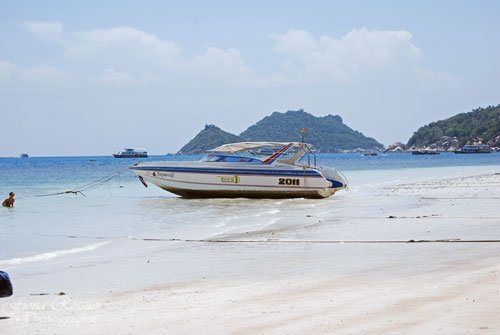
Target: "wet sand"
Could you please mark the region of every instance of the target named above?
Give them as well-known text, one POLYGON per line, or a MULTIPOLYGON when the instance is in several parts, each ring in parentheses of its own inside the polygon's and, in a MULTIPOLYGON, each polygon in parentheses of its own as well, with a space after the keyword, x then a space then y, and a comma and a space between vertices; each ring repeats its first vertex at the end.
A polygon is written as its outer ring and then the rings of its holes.
POLYGON ((410 334, 494 334, 500 333, 500 242, 500 210, 500 173, 489 173, 472 176, 427 178, 415 183, 391 183, 340 193, 327 205, 336 206, 334 216, 322 206, 302 210, 302 222, 289 229, 281 224, 265 230, 216 236, 222 243, 198 242, 136 241, 136 257, 120 262, 86 265, 93 272, 100 271, 101 289, 87 283, 96 279, 84 276, 84 269, 70 276, 62 269, 48 271, 41 265, 34 269, 31 277, 14 284, 30 286, 31 294, 48 291, 49 295, 33 296, 25 290, 12 298, 0 300, 0 317, 10 317, 0 321, 0 332, 22 334, 129 334, 133 333, 166 334, 410 334), (185 279, 162 280, 165 271, 175 271, 183 265, 186 272, 193 274, 185 279), (124 275, 147 283, 126 288, 118 284, 124 275), (65 296, 54 295, 61 286, 61 277, 73 284, 65 296), (39 282, 57 280, 57 286, 39 282), (154 283, 147 280, 147 276, 157 277, 154 283), (152 247, 155 255, 143 252, 152 247))

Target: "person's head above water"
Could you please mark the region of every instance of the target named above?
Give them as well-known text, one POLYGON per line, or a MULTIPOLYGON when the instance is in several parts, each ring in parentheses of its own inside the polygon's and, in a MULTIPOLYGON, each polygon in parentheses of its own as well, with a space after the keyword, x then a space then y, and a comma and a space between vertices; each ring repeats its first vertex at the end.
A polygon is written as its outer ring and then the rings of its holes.
POLYGON ((10 192, 9 195, 11 197, 15 196, 15 193, 14 192, 10 192))

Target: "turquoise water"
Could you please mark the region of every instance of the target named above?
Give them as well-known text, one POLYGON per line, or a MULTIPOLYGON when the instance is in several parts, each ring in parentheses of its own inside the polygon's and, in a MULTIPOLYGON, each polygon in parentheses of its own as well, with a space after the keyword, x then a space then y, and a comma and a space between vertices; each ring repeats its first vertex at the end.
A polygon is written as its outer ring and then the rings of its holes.
MULTIPOLYGON (((203 200, 188 200, 179 198, 155 187, 144 188, 127 168, 131 164, 144 160, 116 159, 112 157, 34 157, 29 159, 9 158, 0 158, 0 196, 5 197, 11 191, 16 192, 16 207, 12 209, 4 208, 0 211, 0 268, 9 268, 28 263, 45 261, 65 255, 90 251, 96 248, 107 248, 131 238, 208 238, 216 236, 231 236, 296 221, 304 212, 315 208, 325 213, 325 218, 334 214, 336 201, 342 201, 344 192, 322 202, 306 199, 282 200, 211 199, 203 200), (96 188, 84 192, 86 196, 69 194, 40 196, 79 188, 84 185, 116 172, 120 172, 114 178, 96 188)), ((347 175, 352 189, 362 189, 369 184, 394 181, 399 178, 409 182, 417 175, 421 178, 432 177, 435 170, 451 168, 452 174, 479 166, 500 166, 500 153, 468 155, 442 154, 438 156, 414 156, 410 154, 381 154, 377 156, 363 156, 359 154, 317 154, 317 163, 339 169, 347 175), (395 170, 401 171, 394 175, 395 170)), ((154 156, 146 160, 197 160, 202 156, 154 156)))
MULTIPOLYGON (((120 177, 125 182, 134 179, 134 174, 128 171, 127 167, 136 162, 162 160, 198 160, 203 156, 181 155, 170 155, 166 156, 153 156, 147 159, 116 159, 112 157, 33 157, 28 159, 10 158, 0 158, 0 192, 6 193, 14 187, 34 191, 50 189, 54 186, 77 187, 106 176, 114 172, 120 172, 120 177)), ((414 155, 403 153, 380 154, 376 156, 366 156, 353 153, 351 154, 320 154, 316 155, 318 165, 332 166, 344 172, 358 170, 376 170, 457 166, 479 166, 500 164, 500 153, 484 154, 460 155, 449 153, 438 155, 414 155)))

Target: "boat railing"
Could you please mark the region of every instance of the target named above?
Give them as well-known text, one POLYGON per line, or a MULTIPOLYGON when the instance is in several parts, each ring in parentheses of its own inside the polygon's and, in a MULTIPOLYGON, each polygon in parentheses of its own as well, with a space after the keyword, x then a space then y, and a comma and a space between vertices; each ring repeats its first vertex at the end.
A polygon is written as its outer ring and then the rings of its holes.
POLYGON ((316 168, 317 166, 317 162, 315 153, 313 152, 309 146, 305 146, 304 153, 305 151, 304 155, 307 156, 307 167, 311 167, 311 155, 313 160, 314 166, 312 167, 316 168))

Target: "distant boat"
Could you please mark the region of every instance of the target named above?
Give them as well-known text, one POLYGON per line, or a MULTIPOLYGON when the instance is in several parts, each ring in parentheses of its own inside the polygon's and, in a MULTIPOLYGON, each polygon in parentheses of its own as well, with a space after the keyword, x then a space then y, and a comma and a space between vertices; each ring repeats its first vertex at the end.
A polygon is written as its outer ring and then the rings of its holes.
POLYGON ((466 145, 461 148, 457 149, 459 150, 453 151, 457 154, 467 154, 486 153, 491 153, 492 151, 491 149, 488 145, 482 144, 478 145, 466 145))
POLYGON ((29 158, 29 155, 25 153, 24 153, 20 155, 19 158, 29 158))
POLYGON ((367 152, 363 153, 363 156, 378 156, 378 153, 374 152, 367 152))
POLYGON ((423 149, 419 150, 413 150, 411 153, 414 155, 438 155, 441 153, 436 150, 428 149, 423 149))
POLYGON ((146 149, 142 148, 124 148, 123 150, 118 153, 112 155, 116 158, 147 158, 148 156, 146 149))

